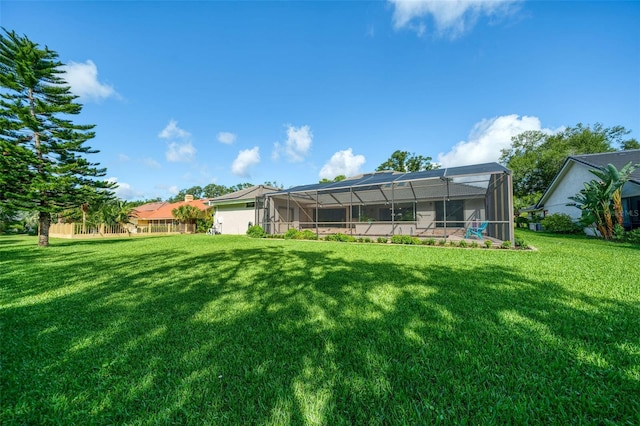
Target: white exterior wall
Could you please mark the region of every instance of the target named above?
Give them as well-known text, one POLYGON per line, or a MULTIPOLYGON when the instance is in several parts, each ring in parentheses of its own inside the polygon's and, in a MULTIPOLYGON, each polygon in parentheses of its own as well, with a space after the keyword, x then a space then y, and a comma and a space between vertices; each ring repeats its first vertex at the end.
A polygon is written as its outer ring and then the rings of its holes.
POLYGON ((482 221, 486 220, 485 207, 485 199, 467 199, 464 203, 464 213, 465 221, 474 220, 482 221), (479 214, 480 219, 477 218, 476 213, 479 214))
POLYGON ((546 215, 558 213, 564 213, 576 220, 580 218, 581 214, 581 210, 576 207, 566 205, 571 202, 568 197, 576 195, 580 190, 584 188, 584 183, 596 178, 596 176, 589 172, 589 168, 583 165, 573 162, 571 162, 565 175, 561 178, 556 187, 544 203, 544 208, 546 215))
POLYGON ((255 207, 246 207, 246 202, 230 205, 216 206, 216 212, 214 218, 214 223, 218 224, 221 218, 222 224, 219 228, 222 234, 232 234, 241 235, 246 234, 249 222, 255 224, 255 207))
POLYGON ((417 202, 416 212, 417 220, 417 227, 427 229, 436 225, 434 224, 435 218, 435 203, 431 201, 425 202, 417 202))

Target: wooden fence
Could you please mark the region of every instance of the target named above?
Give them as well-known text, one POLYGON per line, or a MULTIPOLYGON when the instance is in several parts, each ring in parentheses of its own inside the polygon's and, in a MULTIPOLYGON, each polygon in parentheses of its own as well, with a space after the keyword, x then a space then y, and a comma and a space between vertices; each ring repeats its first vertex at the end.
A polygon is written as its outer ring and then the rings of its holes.
POLYGON ((122 225, 108 225, 102 224, 94 226, 84 225, 80 223, 55 223, 50 225, 49 234, 50 237, 71 239, 76 238, 93 238, 116 237, 125 237, 166 234, 191 233, 195 232, 195 225, 189 224, 154 224, 143 226, 136 226, 132 224, 122 225))

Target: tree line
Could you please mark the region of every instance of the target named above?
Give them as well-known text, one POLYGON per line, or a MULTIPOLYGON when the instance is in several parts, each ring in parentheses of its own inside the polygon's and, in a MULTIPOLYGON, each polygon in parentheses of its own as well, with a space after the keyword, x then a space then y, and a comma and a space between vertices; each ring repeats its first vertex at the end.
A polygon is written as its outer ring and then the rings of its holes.
MULTIPOLYGON (((186 195, 193 195, 194 199, 207 198, 214 198, 254 186, 254 184, 246 182, 244 183, 240 183, 235 185, 227 186, 216 184, 209 184, 203 187, 198 185, 179 190, 177 194, 167 199, 167 201, 172 203, 176 202, 183 201, 186 195)), ((283 189, 283 185, 273 181, 266 181, 263 185, 281 189, 283 189)), ((153 201, 161 201, 160 199, 150 200, 153 201)))

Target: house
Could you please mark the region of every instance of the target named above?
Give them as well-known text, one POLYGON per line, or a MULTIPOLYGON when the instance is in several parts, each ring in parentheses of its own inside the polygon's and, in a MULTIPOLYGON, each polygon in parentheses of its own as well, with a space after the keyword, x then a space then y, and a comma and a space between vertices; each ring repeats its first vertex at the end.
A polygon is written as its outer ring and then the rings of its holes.
POLYGON ((257 185, 207 200, 206 205, 214 208, 214 225, 218 232, 226 234, 245 234, 249 226, 253 225, 258 223, 258 217, 259 206, 256 201, 261 198, 266 194, 278 191, 281 189, 265 185, 257 185))
POLYGON ((464 238, 466 229, 488 221, 486 235, 495 239, 513 241, 513 212, 512 179, 510 171, 497 163, 482 164, 408 173, 388 171, 362 174, 342 181, 307 185, 266 193, 256 204, 257 221, 269 234, 281 234, 291 228, 312 230, 318 234, 341 233, 362 236, 379 236, 408 235, 420 237, 464 238))
POLYGON ((172 232, 185 232, 192 233, 196 231, 194 224, 188 224, 180 223, 174 217, 172 213, 174 209, 184 205, 191 205, 203 211, 209 210, 210 206, 206 204, 206 200, 202 199, 194 200, 192 195, 186 195, 184 201, 174 203, 160 202, 149 203, 136 207, 133 211, 132 218, 132 222, 135 226, 135 231, 139 233, 172 232))
MULTIPOLYGON (((536 206, 536 210, 542 211, 545 216, 556 213, 565 213, 577 221, 580 217, 582 212, 579 208, 567 205, 572 201, 568 198, 577 194, 583 189, 585 183, 598 178, 589 171, 592 170, 604 170, 609 163, 620 169, 628 163, 640 164, 640 150, 629 150, 623 151, 571 156, 567 158, 536 206)), ((636 168, 630 179, 623 187, 622 194, 622 201, 624 213, 624 226, 628 229, 640 227, 640 168, 636 168)))

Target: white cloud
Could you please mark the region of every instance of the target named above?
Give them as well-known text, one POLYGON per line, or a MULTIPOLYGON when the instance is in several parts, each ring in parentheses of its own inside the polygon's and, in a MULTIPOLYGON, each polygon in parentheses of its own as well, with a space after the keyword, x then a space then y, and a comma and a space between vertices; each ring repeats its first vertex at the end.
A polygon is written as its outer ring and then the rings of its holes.
POLYGON ((122 162, 126 162, 130 161, 130 157, 125 154, 118 154, 118 161, 122 162))
POLYGON ((459 141, 449 152, 438 154, 438 162, 444 167, 448 167, 499 161, 501 149, 511 147, 511 138, 525 131, 538 130, 553 134, 554 130, 542 128, 539 118, 530 116, 520 116, 513 114, 483 120, 475 124, 470 132, 468 141, 459 141))
POLYGON ((84 100, 92 100, 96 101, 111 97, 117 97, 118 95, 114 88, 110 85, 102 83, 98 80, 98 71, 96 66, 93 61, 88 60, 84 63, 77 63, 72 61, 60 68, 65 72, 64 78, 69 85, 72 93, 84 100))
POLYGON ((139 191, 133 189, 130 184, 123 182, 118 182, 118 177, 111 177, 106 180, 117 185, 114 190, 114 192, 119 199, 128 200, 143 198, 144 195, 143 192, 139 191))
POLYGON ((319 175, 320 179, 333 179, 337 176, 342 175, 348 177, 356 175, 360 173, 360 167, 367 161, 363 155, 354 155, 351 148, 334 153, 330 160, 321 168, 319 175))
POLYGON ((167 161, 172 162, 187 162, 191 161, 194 157, 196 150, 191 142, 180 143, 172 142, 168 144, 168 148, 165 154, 167 161))
POLYGON ((249 176, 248 170, 251 166, 260 163, 259 147, 253 147, 255 148, 240 151, 237 157, 232 164, 232 173, 238 176, 245 177, 249 176))
POLYGON ((290 125, 287 128, 287 139, 283 145, 277 142, 274 145, 274 151, 272 155, 273 160, 279 158, 280 153, 284 153, 290 162, 301 162, 307 154, 311 146, 313 138, 313 135, 309 126, 305 125, 297 128, 290 125))
POLYGON ((144 164, 148 167, 152 169, 160 169, 161 167, 160 163, 159 163, 155 160, 152 158, 145 158, 143 161, 144 164))
POLYGON ((227 132, 219 132, 217 136, 217 140, 222 143, 227 144, 233 144, 237 137, 238 136, 233 133, 227 132))
POLYGON ((172 185, 167 188, 167 192, 168 192, 173 195, 177 195, 179 192, 180 191, 176 185, 172 185))
POLYGON ((158 137, 171 140, 167 146, 167 151, 165 152, 166 160, 170 162, 189 162, 193 160, 196 150, 190 140, 191 134, 187 131, 178 127, 178 124, 176 120, 171 119, 167 125, 158 135, 158 137), (177 143, 175 139, 181 140, 177 143))
POLYGON ((172 138, 186 139, 191 136, 189 132, 183 129, 179 128, 177 124, 178 124, 176 120, 171 119, 167 125, 157 136, 164 139, 174 139, 172 138))
POLYGON ((481 16, 492 16, 505 15, 511 12, 513 8, 521 0, 398 0, 388 0, 394 6, 393 19, 394 28, 399 29, 405 27, 415 31, 421 36, 427 29, 422 19, 431 17, 437 33, 441 35, 449 35, 453 38, 462 34, 471 29, 481 16))

